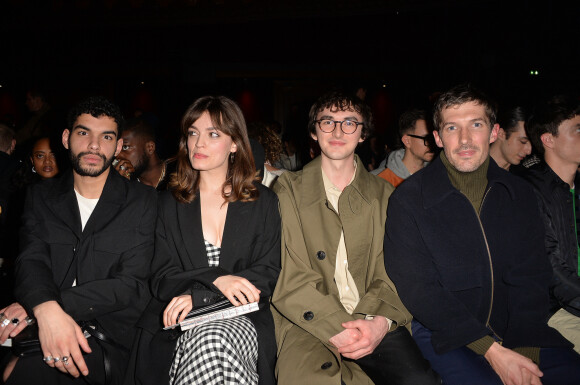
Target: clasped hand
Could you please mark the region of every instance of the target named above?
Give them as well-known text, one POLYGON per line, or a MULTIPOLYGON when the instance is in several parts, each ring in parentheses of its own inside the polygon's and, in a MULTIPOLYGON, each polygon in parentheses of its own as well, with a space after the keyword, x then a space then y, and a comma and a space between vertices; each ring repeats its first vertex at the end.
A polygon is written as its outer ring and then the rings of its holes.
POLYGON ((346 329, 330 338, 329 342, 338 348, 338 352, 344 357, 352 359, 359 359, 373 352, 388 332, 389 326, 388 320, 385 317, 377 316, 370 320, 366 320, 362 319, 346 322, 341 325, 346 329))

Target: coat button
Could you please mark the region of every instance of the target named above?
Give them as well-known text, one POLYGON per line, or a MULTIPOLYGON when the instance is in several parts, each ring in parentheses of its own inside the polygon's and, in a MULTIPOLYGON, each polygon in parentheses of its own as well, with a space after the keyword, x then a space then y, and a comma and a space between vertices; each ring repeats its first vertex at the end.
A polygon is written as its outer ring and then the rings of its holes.
POLYGON ((326 257, 326 255, 324 251, 318 251, 317 254, 317 258, 320 260, 324 260, 326 257))
POLYGON ((209 301, 209 298, 208 297, 204 297, 203 300, 203 301, 206 305, 209 301))
POLYGON ((325 370, 331 367, 332 365, 332 363, 330 362, 326 362, 321 365, 321 369, 325 370))
POLYGON ((308 321, 312 320, 314 317, 314 313, 310 311, 308 311, 303 314, 304 319, 308 321))

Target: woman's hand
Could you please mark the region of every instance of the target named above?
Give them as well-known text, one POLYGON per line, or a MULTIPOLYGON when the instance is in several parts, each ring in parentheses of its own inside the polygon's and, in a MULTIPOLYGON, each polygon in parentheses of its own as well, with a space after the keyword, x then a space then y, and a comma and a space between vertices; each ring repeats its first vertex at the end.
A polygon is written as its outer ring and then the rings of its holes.
POLYGON ((231 275, 225 275, 216 279, 213 283, 228 299, 234 306, 246 305, 245 304, 259 301, 260 294, 260 290, 255 287, 250 281, 242 277, 231 275))
POLYGON ((23 307, 18 303, 13 303, 0 311, 0 315, 3 315, 2 320, 3 321, 0 325, 0 343, 4 343, 8 338, 12 338, 19 334, 28 324, 27 319, 27 314, 23 307))
POLYGON ((184 320, 188 313, 192 310, 193 306, 193 301, 191 295, 186 294, 173 298, 164 311, 163 316, 163 320, 165 328, 166 327, 176 324, 184 320))

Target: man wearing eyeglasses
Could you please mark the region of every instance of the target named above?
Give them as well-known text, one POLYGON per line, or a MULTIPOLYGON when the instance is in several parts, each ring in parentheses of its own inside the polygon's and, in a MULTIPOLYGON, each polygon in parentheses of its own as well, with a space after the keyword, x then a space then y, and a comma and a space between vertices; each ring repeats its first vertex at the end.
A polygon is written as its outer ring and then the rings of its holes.
POLYGON ((387 201, 394 188, 383 180, 368 173, 354 152, 358 144, 368 137, 372 129, 372 115, 368 106, 358 98, 339 92, 332 92, 321 97, 310 109, 309 129, 311 137, 319 143, 322 154, 304 167, 302 171, 283 173, 274 188, 279 197, 282 222, 282 270, 273 297, 278 353, 276 372, 278 384, 372 384, 371 380, 377 384, 436 384, 439 380, 420 353, 406 327, 411 319, 385 271, 382 248, 387 201))
POLYGON ((433 136, 428 131, 425 111, 417 109, 413 109, 407 111, 402 114, 399 120, 399 134, 403 148, 393 151, 388 157, 386 167, 378 176, 386 180, 396 187, 411 175, 425 167, 433 158, 434 154, 433 149, 431 144, 433 136))

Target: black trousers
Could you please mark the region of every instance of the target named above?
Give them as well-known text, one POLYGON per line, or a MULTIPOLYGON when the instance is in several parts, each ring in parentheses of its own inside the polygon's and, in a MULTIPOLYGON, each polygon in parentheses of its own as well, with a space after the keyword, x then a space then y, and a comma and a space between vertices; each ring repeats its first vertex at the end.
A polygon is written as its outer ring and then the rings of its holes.
POLYGON ((431 369, 429 362, 425 359, 408 331, 405 327, 398 327, 393 331, 388 333, 376 348, 373 353, 357 360, 353 360, 372 380, 377 385, 437 385, 441 384, 440 376, 431 369))

